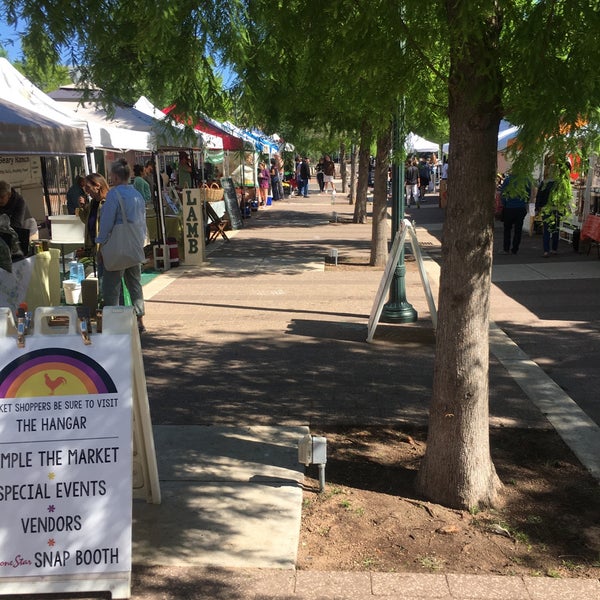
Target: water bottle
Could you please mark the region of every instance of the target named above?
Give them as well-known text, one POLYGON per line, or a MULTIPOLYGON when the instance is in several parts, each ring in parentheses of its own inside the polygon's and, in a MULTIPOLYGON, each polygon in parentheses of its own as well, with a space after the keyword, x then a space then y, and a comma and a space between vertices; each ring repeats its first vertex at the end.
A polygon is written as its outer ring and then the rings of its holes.
POLYGON ((69 279, 73 281, 78 281, 78 261, 74 260, 69 263, 69 279))
POLYGON ((85 277, 84 265, 78 261, 74 260, 69 263, 69 270, 70 274, 69 279, 78 283, 80 283, 85 277))

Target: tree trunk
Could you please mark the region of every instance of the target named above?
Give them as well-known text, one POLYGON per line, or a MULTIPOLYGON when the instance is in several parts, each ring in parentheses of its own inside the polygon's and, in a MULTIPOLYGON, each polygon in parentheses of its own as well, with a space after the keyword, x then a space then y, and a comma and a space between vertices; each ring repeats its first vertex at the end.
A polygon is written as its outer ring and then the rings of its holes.
POLYGON ((341 141, 340 146, 339 160, 340 164, 341 190, 341 191, 345 196, 347 189, 347 175, 346 152, 346 144, 341 141))
POLYGON ((378 137, 374 176, 374 191, 372 219, 372 236, 370 262, 370 266, 384 266, 388 258, 388 237, 389 231, 387 219, 387 183, 392 139, 390 127, 378 137))
MULTIPOLYGON (((448 187, 448 206, 444 223, 436 353, 427 448, 417 480, 418 491, 433 501, 455 508, 495 505, 498 501, 501 485, 491 459, 489 444, 488 369, 489 349, 488 336, 493 234, 493 202, 495 187, 497 135, 500 118, 501 79, 495 45, 499 29, 491 22, 486 25, 486 35, 456 41, 452 50, 449 89, 450 145, 448 187)), ((449 28, 453 31, 452 13, 462 13, 454 0, 449 3, 449 28)))
POLYGON ((366 223, 367 219, 367 202, 368 180, 368 171, 370 155, 370 147, 372 139, 372 129, 370 125, 367 121, 363 121, 360 134, 360 141, 358 175, 357 191, 353 222, 356 223, 366 223))
POLYGON ((350 165, 349 204, 354 204, 356 199, 357 189, 357 146, 353 143, 351 147, 350 161, 350 165))

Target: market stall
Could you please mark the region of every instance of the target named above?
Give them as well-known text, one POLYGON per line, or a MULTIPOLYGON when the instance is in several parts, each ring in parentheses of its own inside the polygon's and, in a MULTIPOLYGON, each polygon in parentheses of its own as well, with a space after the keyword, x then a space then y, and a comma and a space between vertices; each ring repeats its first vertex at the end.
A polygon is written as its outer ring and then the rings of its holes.
MULTIPOLYGON (((41 195, 43 173, 39 166, 39 157, 49 156, 72 155, 84 156, 85 152, 85 142, 82 130, 53 120, 1 99, 0 100, 0 165, 12 178, 11 184, 18 178, 22 181, 37 183, 41 195)), ((31 312, 38 306, 47 306, 59 304, 60 297, 59 250, 42 252, 13 262, 11 271, 0 269, 0 304, 15 310, 23 302, 28 303, 28 308, 31 312)))
MULTIPOLYGON (((214 145, 218 145, 214 138, 208 139, 199 131, 194 131, 174 123, 169 119, 153 116, 156 110, 147 99, 141 98, 138 102, 139 108, 132 106, 114 106, 114 112, 109 115, 108 111, 94 103, 83 103, 83 91, 75 86, 64 86, 50 94, 51 98, 74 113, 78 118, 86 122, 90 131, 92 148, 103 153, 104 162, 115 159, 117 154, 125 154, 130 163, 135 163, 137 152, 153 158, 158 182, 162 181, 160 175, 165 166, 161 164, 160 156, 168 152, 176 152, 183 149, 191 151, 202 151, 208 142, 214 145)), ((147 222, 151 240, 160 246, 165 246, 169 237, 174 237, 181 241, 181 210, 176 198, 169 196, 165 197, 163 186, 157 185, 158 198, 154 209, 149 209, 147 222), (167 215, 165 211, 165 205, 169 206, 171 214, 167 215)))

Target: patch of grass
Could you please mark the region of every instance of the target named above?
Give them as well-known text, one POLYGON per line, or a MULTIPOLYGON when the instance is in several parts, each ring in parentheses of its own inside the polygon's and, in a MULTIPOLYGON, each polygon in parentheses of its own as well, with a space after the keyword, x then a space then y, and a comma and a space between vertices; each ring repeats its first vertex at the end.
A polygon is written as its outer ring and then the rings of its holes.
POLYGON ((544 523, 543 522, 543 518, 537 515, 529 515, 527 518, 527 523, 535 525, 544 523))
POLYGON ((437 557, 429 555, 427 555, 420 558, 419 561, 422 567, 426 568, 432 571, 438 571, 442 569, 445 561, 437 557))
POLYGON ((559 571, 555 569, 549 569, 546 574, 549 577, 556 578, 560 578, 562 577, 559 571))
POLYGON ((376 566, 378 561, 374 558, 369 556, 363 559, 362 564, 363 567, 368 569, 372 568, 376 566))

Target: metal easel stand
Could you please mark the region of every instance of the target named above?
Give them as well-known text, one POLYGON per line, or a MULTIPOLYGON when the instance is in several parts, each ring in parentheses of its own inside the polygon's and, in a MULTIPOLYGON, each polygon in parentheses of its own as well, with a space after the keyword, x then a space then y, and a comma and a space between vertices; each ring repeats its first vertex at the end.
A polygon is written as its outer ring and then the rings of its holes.
POLYGON ((426 271, 424 262, 415 230, 411 222, 407 219, 403 219, 400 224, 400 228, 396 233, 380 285, 377 292, 368 323, 368 335, 366 341, 370 343, 373 339, 383 308, 385 301, 386 295, 390 287, 396 266, 405 243, 407 234, 409 233, 412 250, 418 265, 421 280, 428 304, 434 330, 437 329, 437 311, 426 271))

